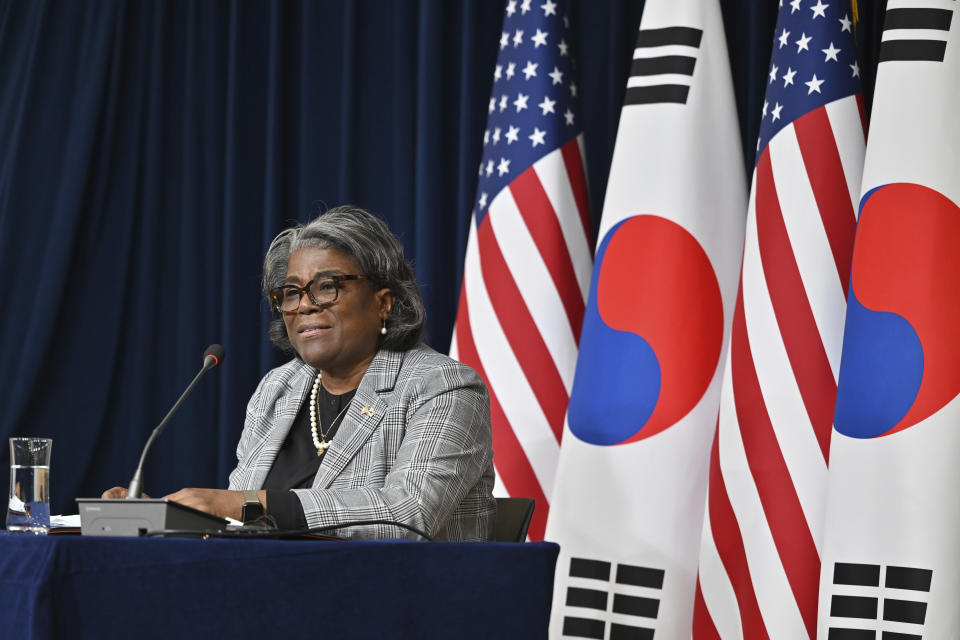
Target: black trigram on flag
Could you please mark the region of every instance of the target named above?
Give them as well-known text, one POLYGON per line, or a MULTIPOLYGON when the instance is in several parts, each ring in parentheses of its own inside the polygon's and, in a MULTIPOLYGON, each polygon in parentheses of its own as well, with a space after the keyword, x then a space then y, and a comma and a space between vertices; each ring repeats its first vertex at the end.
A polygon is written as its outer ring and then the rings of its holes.
POLYGON ((686 103, 702 37, 702 29, 678 26, 656 29, 643 29, 639 31, 624 102, 625 105, 634 105, 664 103, 686 103))
POLYGON ((892 566, 883 567, 878 565, 847 563, 835 563, 833 581, 834 588, 829 611, 830 618, 828 640, 922 640, 923 625, 926 617, 927 599, 932 579, 932 571, 927 569, 892 566))
POLYGON ((568 637, 617 640, 650 640, 654 638, 653 622, 657 619, 665 572, 662 570, 620 563, 615 565, 609 562, 582 558, 571 558, 569 575, 571 579, 567 589, 562 634, 568 637), (606 627, 609 620, 610 634, 606 636, 606 627))
POLYGON ((947 44, 946 40, 953 17, 954 9, 909 7, 888 9, 885 15, 882 41, 879 56, 879 62, 900 61, 926 61, 943 62, 947 44))

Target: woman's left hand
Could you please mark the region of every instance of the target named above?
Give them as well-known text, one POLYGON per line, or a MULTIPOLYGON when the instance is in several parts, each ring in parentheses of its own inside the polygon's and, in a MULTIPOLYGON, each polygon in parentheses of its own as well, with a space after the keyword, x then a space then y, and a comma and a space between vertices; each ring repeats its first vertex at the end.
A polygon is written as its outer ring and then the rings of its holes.
POLYGON ((194 488, 184 488, 163 498, 206 512, 210 513, 222 518, 232 518, 240 521, 242 507, 244 500, 243 492, 227 490, 194 488))

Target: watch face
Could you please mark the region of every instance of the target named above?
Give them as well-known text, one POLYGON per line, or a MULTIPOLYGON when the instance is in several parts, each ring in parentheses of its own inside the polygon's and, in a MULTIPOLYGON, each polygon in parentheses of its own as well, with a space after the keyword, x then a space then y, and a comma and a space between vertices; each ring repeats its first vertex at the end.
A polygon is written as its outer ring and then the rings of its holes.
POLYGON ((245 502, 242 507, 241 518, 243 522, 249 522, 257 519, 263 516, 263 505, 258 501, 251 502, 245 502))

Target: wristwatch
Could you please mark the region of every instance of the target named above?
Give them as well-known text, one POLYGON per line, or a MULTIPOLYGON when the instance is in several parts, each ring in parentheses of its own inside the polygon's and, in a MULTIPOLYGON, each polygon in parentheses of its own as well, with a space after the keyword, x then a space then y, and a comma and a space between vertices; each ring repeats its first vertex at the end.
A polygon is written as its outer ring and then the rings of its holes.
POLYGON ((250 522, 256 520, 264 515, 264 508, 258 497, 258 492, 254 490, 243 490, 244 502, 242 506, 241 519, 244 523, 250 522))

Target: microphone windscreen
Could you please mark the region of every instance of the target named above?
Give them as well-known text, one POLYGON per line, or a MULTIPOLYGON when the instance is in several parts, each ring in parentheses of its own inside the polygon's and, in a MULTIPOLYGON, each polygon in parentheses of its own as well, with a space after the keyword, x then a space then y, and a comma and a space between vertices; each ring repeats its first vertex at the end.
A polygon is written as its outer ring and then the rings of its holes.
POLYGON ((204 361, 205 363, 208 357, 212 357, 215 361, 213 365, 215 367, 222 363, 225 353, 224 348, 218 344, 212 344, 204 351, 204 361))

